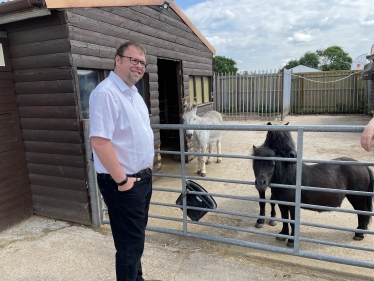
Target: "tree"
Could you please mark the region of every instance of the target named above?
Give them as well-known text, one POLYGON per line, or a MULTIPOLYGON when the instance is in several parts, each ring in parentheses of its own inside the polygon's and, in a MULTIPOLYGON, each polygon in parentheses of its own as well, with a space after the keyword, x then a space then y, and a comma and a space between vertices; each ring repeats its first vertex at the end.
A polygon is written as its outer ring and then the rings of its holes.
POLYGON ((214 57, 213 58, 213 72, 218 73, 237 73, 238 69, 236 66, 236 62, 233 59, 227 58, 223 56, 216 56, 214 57))
POLYGON ((341 47, 337 46, 331 46, 323 50, 317 50, 316 53, 318 56, 320 60, 319 69, 323 71, 338 70, 348 70, 351 68, 352 60, 348 53, 345 52, 341 47))
POLYGON ((299 64, 302 65, 317 69, 318 69, 319 63, 319 58, 316 53, 310 52, 306 52, 299 60, 299 64))
POLYGON ((300 65, 299 61, 297 60, 291 60, 283 67, 289 70, 290 69, 299 65, 300 65))
POLYGON ((286 64, 284 68, 289 69, 299 65, 303 65, 324 71, 335 70, 350 70, 352 62, 352 58, 342 48, 338 46, 331 46, 325 49, 318 50, 315 52, 307 52, 298 60, 291 60, 286 64))

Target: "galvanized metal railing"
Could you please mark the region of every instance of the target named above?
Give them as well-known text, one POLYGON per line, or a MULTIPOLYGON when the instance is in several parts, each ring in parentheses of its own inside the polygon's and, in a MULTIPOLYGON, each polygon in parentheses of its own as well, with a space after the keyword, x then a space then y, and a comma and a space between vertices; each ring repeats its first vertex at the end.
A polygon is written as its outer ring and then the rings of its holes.
POLYGON ((225 119, 234 119, 238 118, 242 119, 281 118, 282 92, 282 84, 284 84, 282 73, 275 70, 265 71, 256 71, 241 75, 236 73, 220 74, 213 75, 213 93, 214 109, 222 114, 225 119))
MULTIPOLYGON (((335 208, 311 205, 301 203, 301 190, 315 190, 327 192, 374 196, 374 193, 320 188, 301 185, 302 163, 324 163, 374 166, 374 162, 363 162, 324 160, 302 159, 304 132, 362 132, 365 127, 359 126, 287 126, 243 125, 165 125, 153 124, 152 129, 179 130, 180 142, 180 151, 156 151, 156 153, 167 154, 179 154, 181 158, 181 170, 179 175, 174 174, 154 173, 154 177, 181 179, 182 184, 179 189, 157 187, 157 181, 154 187, 154 191, 164 192, 196 194, 232 199, 236 199, 257 202, 262 202, 296 206, 295 220, 276 218, 254 214, 217 209, 210 209, 188 206, 184 196, 182 206, 172 203, 150 201, 152 205, 168 208, 183 208, 182 218, 157 215, 150 213, 148 217, 173 222, 180 222, 182 225, 181 229, 175 229, 153 225, 148 225, 147 230, 190 237, 257 249, 338 263, 374 269, 374 263, 364 259, 360 260, 341 257, 300 250, 300 241, 328 246, 340 247, 370 253, 374 252, 374 248, 326 241, 318 239, 302 237, 300 230, 301 225, 337 230, 364 233, 368 235, 374 235, 374 230, 357 230, 357 229, 310 222, 303 222, 300 217, 301 207, 306 207, 323 210, 328 210, 353 214, 363 214, 373 216, 372 212, 359 211, 340 208, 335 208), (185 152, 184 133, 186 129, 245 131, 293 131, 298 133, 297 143, 298 149, 297 159, 272 157, 266 159, 296 162, 297 170, 296 185, 290 185, 272 184, 271 187, 279 187, 296 189, 296 197, 295 202, 287 202, 263 199, 253 197, 214 193, 210 192, 206 193, 186 190, 186 179, 195 180, 254 185, 254 181, 193 176, 186 176, 185 160, 187 155, 197 155, 197 152, 185 152), (272 219, 279 222, 295 223, 295 236, 283 235, 250 228, 246 228, 201 221, 192 221, 187 219, 187 209, 206 211, 220 215, 226 215, 258 219, 256 218, 272 219), (188 231, 188 225, 196 225, 231 230, 239 232, 286 238, 294 238, 294 249, 257 243, 246 240, 235 239, 196 232, 188 231)), ((256 157, 247 155, 227 154, 219 154, 222 158, 251 159, 264 159, 263 157, 256 157)), ((109 220, 105 218, 106 208, 99 210, 102 214, 102 223, 109 223, 109 220)), ((215 158, 218 154, 209 154, 215 158)), ((209 156, 208 152, 200 155, 209 156)))

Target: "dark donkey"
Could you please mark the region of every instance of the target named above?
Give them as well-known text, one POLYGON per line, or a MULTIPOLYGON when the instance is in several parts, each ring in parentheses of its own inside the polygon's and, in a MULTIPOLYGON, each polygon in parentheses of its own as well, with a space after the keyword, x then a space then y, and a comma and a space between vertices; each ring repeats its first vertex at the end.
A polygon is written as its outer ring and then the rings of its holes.
MULTIPOLYGON (((373 172, 366 166, 322 163, 310 165, 302 164, 302 186, 308 186, 326 188, 367 192, 373 192, 373 172)), ((265 191, 268 186, 272 183, 292 185, 296 185, 296 166, 294 162, 266 160, 259 160, 253 159, 253 167, 256 179, 255 186, 259 192, 265 191)), ((332 207, 340 207, 343 200, 346 197, 355 210, 372 212, 372 196, 368 196, 338 193, 328 193, 319 191, 301 190, 301 203, 308 204, 332 207)), ((291 140, 293 142, 290 132, 286 131, 272 132, 277 135, 273 140, 281 143, 275 145, 276 149, 263 145, 258 148, 254 146, 254 156, 273 157, 285 157, 286 153, 278 149, 291 140)), ((271 187, 273 200, 295 202, 295 189, 271 187)), ((282 219, 289 219, 289 213, 292 221, 295 219, 295 206, 279 205, 281 213, 282 219)), ((367 230, 371 219, 371 216, 358 214, 358 229, 367 230)), ((289 235, 289 230, 288 223, 284 222, 280 234, 289 235)), ((353 239, 357 240, 361 240, 365 237, 363 233, 356 232, 353 239)), ((341 157, 333 160, 346 161, 357 161, 351 158, 341 157)), ((289 239, 286 246, 293 247, 294 243, 294 239, 289 239)), ((294 224, 291 223, 291 235, 294 236, 294 224)), ((322 211, 310 208, 304 208, 320 212, 322 211)), ((277 237, 278 240, 284 241, 284 238, 277 237)))
MULTIPOLYGON (((283 135, 284 131, 268 131, 264 144, 261 146, 268 147, 272 151, 280 151, 281 157, 290 158, 296 158, 296 153, 295 144, 290 134, 288 135, 283 135), (283 139, 288 139, 285 143, 283 139)), ((265 216, 265 202, 259 202, 260 210, 260 216, 265 216)), ((258 228, 262 228, 264 224, 265 220, 262 218, 257 219, 255 227, 258 228)), ((270 202, 271 208, 271 218, 276 217, 275 204, 270 202)), ((265 190, 258 190, 259 196, 261 199, 265 199, 265 190)), ((276 224, 275 220, 270 220, 269 223, 271 226, 275 226, 276 224)), ((268 121, 267 125, 272 125, 272 123, 268 121)), ((288 126, 288 123, 284 124, 288 126)), ((271 200, 274 198, 271 196, 271 200)), ((294 163, 293 161, 289 163, 294 163)))

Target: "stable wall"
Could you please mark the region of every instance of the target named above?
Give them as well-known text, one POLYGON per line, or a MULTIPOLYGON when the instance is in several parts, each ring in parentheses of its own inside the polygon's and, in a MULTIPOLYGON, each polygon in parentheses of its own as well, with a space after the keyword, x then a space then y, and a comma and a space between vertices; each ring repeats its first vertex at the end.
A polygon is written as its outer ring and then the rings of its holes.
POLYGON ((9 50, 9 44, 6 32, 1 32, 0 41, 3 52, 0 56, 4 56, 5 62, 5 66, 0 66, 0 231, 5 229, 14 224, 19 222, 33 214, 33 210, 31 192, 28 177, 24 145, 22 138, 20 123, 20 119, 17 107, 14 79, 11 64, 9 50))

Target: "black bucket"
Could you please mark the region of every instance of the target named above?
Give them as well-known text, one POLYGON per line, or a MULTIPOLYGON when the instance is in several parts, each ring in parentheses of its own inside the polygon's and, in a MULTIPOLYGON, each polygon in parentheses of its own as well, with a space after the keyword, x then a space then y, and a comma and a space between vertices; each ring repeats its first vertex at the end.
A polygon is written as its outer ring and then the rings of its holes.
MULTIPOLYGON (((195 207, 212 209, 216 209, 217 205, 215 201, 212 197, 208 195, 196 194, 187 194, 187 206, 195 207)), ((199 221, 208 211, 204 211, 189 209, 187 209, 187 215, 191 220, 195 221, 199 221)), ((207 191, 201 186, 195 182, 190 180, 186 180, 186 189, 190 191, 203 192, 207 193, 207 191)), ((176 204, 183 205, 183 194, 181 194, 176 201, 176 204)))

